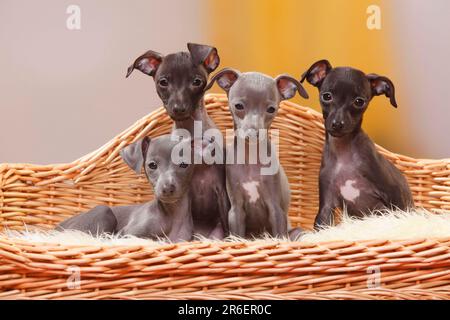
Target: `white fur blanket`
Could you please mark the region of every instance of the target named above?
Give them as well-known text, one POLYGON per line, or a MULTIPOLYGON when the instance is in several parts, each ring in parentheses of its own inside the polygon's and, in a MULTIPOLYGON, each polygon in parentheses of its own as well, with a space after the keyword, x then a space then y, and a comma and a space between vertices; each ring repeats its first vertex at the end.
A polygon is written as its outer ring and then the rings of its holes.
MULTIPOLYGON (((313 243, 344 240, 350 241, 365 240, 400 240, 416 238, 442 238, 450 236, 450 213, 434 214, 422 209, 418 209, 409 212, 397 211, 385 211, 380 215, 367 217, 363 219, 354 219, 344 216, 342 221, 339 225, 318 231, 310 231, 306 232, 300 237, 299 241, 313 243)), ((155 246, 167 241, 163 239, 156 241, 148 240, 130 236, 93 236, 80 232, 67 230, 63 232, 31 229, 27 229, 24 231, 11 231, 5 230, 2 233, 10 238, 14 238, 26 240, 37 243, 55 243, 65 245, 102 245, 106 246, 125 245, 138 245, 155 246)), ((251 241, 234 237, 230 237, 224 241, 251 241)), ((280 241, 280 239, 265 237, 266 241, 280 241)), ((214 241, 212 240, 200 239, 206 241, 214 241)))

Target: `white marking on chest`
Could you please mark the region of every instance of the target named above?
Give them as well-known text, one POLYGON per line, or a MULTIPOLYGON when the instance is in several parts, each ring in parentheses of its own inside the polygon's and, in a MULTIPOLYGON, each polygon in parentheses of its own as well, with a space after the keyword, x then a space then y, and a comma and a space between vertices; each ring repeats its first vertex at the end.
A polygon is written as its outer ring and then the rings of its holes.
POLYGON ((355 180, 346 180, 345 184, 340 187, 340 192, 343 198, 349 201, 354 202, 356 198, 358 198, 360 194, 360 193, 359 189, 358 189, 353 186, 356 182, 355 180))
POLYGON ((242 184, 243 187, 246 191, 250 199, 249 198, 250 203, 254 203, 258 200, 260 196, 257 187, 259 186, 259 182, 257 181, 251 181, 242 184))

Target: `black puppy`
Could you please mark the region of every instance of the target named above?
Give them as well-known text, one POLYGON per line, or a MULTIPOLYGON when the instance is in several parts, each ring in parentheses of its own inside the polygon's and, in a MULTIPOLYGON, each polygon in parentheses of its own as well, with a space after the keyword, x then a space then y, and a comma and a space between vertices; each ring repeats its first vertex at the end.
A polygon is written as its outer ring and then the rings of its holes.
POLYGON ((387 77, 371 74, 366 74, 358 70, 348 67, 342 67, 332 68, 328 60, 320 60, 312 65, 303 75, 301 81, 307 80, 311 84, 319 89, 320 99, 326 131, 326 138, 323 153, 319 181, 319 190, 320 196, 319 211, 314 224, 315 228, 331 225, 333 221, 333 213, 336 208, 345 209, 350 216, 362 216, 376 210, 386 208, 393 208, 406 209, 413 206, 413 200, 407 181, 400 171, 377 151, 374 144, 361 127, 363 115, 367 108, 369 103, 374 96, 383 94, 389 98, 392 106, 397 107, 394 85, 387 77))
MULTIPOLYGON (((213 121, 208 115, 204 107, 203 98, 209 74, 217 68, 220 61, 217 49, 211 46, 188 43, 188 52, 178 52, 164 56, 154 51, 149 51, 137 58, 135 62, 128 68, 127 78, 135 68, 154 78, 157 92, 163 103, 166 110, 174 122, 174 129, 186 129, 194 138, 194 125, 201 126, 202 132, 205 136, 203 140, 208 140, 205 130, 217 128, 213 121)), ((228 232, 228 212, 230 207, 225 184, 225 166, 221 164, 196 164, 191 184, 192 213, 194 224, 194 232, 203 236, 213 238, 223 238, 228 232)))

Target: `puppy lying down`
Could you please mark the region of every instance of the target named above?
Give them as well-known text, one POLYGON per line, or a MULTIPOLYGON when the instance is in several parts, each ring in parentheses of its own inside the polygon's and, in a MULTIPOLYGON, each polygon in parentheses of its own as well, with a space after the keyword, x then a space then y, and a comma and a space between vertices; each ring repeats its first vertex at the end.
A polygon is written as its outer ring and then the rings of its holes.
MULTIPOLYGON (((164 135, 152 139, 146 137, 126 147, 121 151, 121 155, 124 160, 138 175, 144 166, 146 175, 154 190, 155 200, 143 204, 113 207, 103 206, 98 206, 85 213, 69 218, 58 225, 56 229, 61 231, 67 229, 80 231, 94 235, 100 235, 106 233, 112 235, 129 235, 143 238, 154 239, 167 237, 171 242, 186 241, 192 239, 193 227, 188 190, 194 166, 183 162, 179 164, 174 163, 171 156, 173 147, 180 142, 171 140, 170 135, 164 135)), ((191 143, 186 141, 181 143, 191 143)))

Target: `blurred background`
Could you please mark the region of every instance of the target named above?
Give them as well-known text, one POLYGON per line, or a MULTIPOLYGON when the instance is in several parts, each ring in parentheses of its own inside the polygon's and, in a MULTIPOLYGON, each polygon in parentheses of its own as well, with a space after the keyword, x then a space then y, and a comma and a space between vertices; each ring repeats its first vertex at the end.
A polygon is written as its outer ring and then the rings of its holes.
MULTIPOLYGON (((242 71, 256 70, 275 76, 281 73, 288 73, 298 78, 316 60, 326 58, 335 66, 351 65, 368 73, 375 72, 389 77, 396 86, 398 109, 392 108, 384 96, 374 98, 365 117, 364 128, 376 142, 392 151, 423 158, 450 158, 450 86, 448 82, 450 47, 450 1, 444 0, 361 0, 357 1, 335 0, 131 0, 42 0, 38 1, 0 0, 0 162, 54 163, 71 161, 99 147, 111 138, 160 105, 152 79, 138 72, 125 80, 126 68, 148 48, 165 54, 186 49, 186 41, 216 45, 221 57, 221 67, 231 66, 242 71), (372 5, 380 7, 380 29, 369 30, 367 8, 372 5), (71 5, 77 5, 80 10, 80 29, 72 30, 66 26, 72 15, 65 10, 71 5)), ((311 98, 305 101, 297 97, 293 101, 319 110, 317 89, 305 84, 311 98)), ((212 92, 221 92, 215 85, 212 92)))

